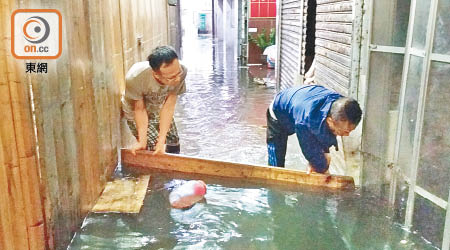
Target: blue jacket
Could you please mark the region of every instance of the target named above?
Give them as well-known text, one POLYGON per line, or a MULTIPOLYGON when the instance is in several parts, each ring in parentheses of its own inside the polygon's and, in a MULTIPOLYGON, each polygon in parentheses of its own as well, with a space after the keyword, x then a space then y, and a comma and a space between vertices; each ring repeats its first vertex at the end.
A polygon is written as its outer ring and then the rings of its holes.
POLYGON ((304 156, 312 165, 317 172, 325 172, 328 168, 326 159, 323 153, 329 153, 329 148, 334 145, 337 150, 337 143, 336 136, 331 132, 326 123, 326 118, 331 108, 332 103, 341 97, 339 94, 324 87, 315 85, 302 86, 289 88, 278 93, 274 100, 273 109, 275 116, 288 135, 296 133, 302 151, 304 156))

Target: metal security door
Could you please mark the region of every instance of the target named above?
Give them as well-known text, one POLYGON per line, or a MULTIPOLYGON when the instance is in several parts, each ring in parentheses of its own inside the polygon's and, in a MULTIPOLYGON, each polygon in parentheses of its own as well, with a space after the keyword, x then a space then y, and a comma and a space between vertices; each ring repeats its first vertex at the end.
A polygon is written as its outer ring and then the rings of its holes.
POLYGON ((300 78, 301 45, 302 41, 302 31, 303 23, 302 16, 304 3, 304 0, 279 0, 277 3, 277 31, 276 42, 278 47, 277 52, 277 63, 276 67, 277 77, 277 90, 285 89, 301 81, 300 78))
POLYGON ((379 166, 387 166, 392 169, 388 171, 390 182, 390 202, 394 205, 396 194, 397 180, 406 181, 408 188, 408 196, 405 215, 405 226, 413 227, 415 201, 419 198, 447 211, 443 220, 442 249, 450 249, 450 209, 449 205, 450 169, 450 129, 448 125, 450 110, 448 103, 450 96, 449 82, 450 68, 450 45, 449 41, 450 19, 450 0, 399 0, 395 1, 385 0, 368 1, 367 23, 368 37, 368 45, 364 54, 368 60, 362 71, 361 78, 366 78, 362 87, 367 89, 362 151, 365 155, 364 166, 367 176, 378 176, 367 181, 363 184, 383 183, 384 173, 378 174, 370 171, 379 171, 379 166))
POLYGON ((450 165, 448 157, 450 153, 450 130, 447 125, 450 109, 447 104, 450 97, 448 86, 448 78, 450 71, 450 46, 448 42, 448 32, 450 25, 450 19, 448 15, 450 0, 412 0, 411 7, 406 53, 402 79, 401 106, 400 110, 394 162, 404 176, 409 185, 409 189, 405 220, 406 226, 411 227, 413 224, 414 206, 417 194, 447 211, 442 244, 442 249, 450 249, 450 218, 449 209, 450 165))

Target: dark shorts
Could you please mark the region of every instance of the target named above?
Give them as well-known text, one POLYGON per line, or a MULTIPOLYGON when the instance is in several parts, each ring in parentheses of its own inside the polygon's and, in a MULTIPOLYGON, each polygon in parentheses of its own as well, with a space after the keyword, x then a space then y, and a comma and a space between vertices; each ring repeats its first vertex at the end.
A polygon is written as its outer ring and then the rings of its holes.
POLYGON ((285 158, 287 145, 288 135, 282 127, 278 120, 273 119, 270 114, 269 109, 267 109, 266 115, 267 119, 267 123, 266 140, 268 148, 268 165, 273 166, 284 167, 285 163, 285 158))

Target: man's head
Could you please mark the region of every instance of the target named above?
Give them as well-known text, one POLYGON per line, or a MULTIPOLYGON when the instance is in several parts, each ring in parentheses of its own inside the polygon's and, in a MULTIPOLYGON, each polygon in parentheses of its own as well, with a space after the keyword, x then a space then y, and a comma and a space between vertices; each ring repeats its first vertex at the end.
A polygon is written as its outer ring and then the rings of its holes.
POLYGON ((360 121, 362 113, 361 109, 357 101, 351 98, 341 97, 333 103, 329 112, 328 116, 326 120, 328 126, 334 135, 343 136, 349 136, 350 132, 354 130, 360 121))
POLYGON ((173 48, 169 46, 160 46, 156 47, 148 57, 149 63, 153 71, 153 76, 162 84, 171 86, 179 84, 181 77, 183 73, 183 70, 178 60, 178 56, 173 48))

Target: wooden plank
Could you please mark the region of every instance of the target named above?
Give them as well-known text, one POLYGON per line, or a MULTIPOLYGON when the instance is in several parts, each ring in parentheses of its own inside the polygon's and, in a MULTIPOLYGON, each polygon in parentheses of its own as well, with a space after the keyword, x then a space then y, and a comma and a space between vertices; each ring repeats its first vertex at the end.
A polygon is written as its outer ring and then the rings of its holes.
MULTIPOLYGON (((11 248, 10 249, 28 249, 28 236, 25 219, 23 193, 20 177, 19 158, 17 149, 18 143, 16 139, 16 135, 13 110, 20 109, 16 106, 19 101, 17 95, 11 96, 11 91, 10 86, 17 83, 17 74, 14 61, 11 54, 3 49, 0 53, 1 78, 0 76, 0 112, 2 115, 2 122, 0 122, 0 136, 1 140, 0 155, 0 179, 2 182, 2 197, 1 202, 6 204, 1 205, 1 233, 0 237, 3 238, 3 234, 10 237, 0 240, 2 244, 11 248)), ((5 17, 10 16, 10 10, 15 7, 13 2, 6 2, 1 3, 1 12, 0 23, 3 27, 0 31, 1 38, 0 43, 9 47, 10 41, 10 25, 5 17)), ((22 124, 16 124, 18 127, 22 124)), ((17 122, 21 122, 20 118, 17 122)))
POLYGON ((329 188, 354 188, 353 178, 345 176, 326 175, 320 174, 312 174, 308 175, 306 172, 274 167, 251 165, 196 158, 186 156, 165 154, 163 155, 155 156, 149 151, 138 151, 134 157, 129 149, 122 149, 121 152, 122 163, 128 166, 140 168, 157 169, 180 172, 189 173, 238 178, 277 181, 295 184, 302 184, 326 187, 329 188))
MULTIPOLYGON (((64 197, 66 204, 57 205, 57 210, 61 209, 66 212, 61 216, 65 217, 63 221, 66 225, 64 234, 70 236, 72 230, 80 225, 81 218, 80 189, 80 166, 78 165, 79 157, 77 150, 77 135, 75 113, 76 106, 72 97, 72 89, 71 68, 73 64, 70 59, 70 53, 67 52, 62 54, 58 61, 59 63, 51 65, 57 71, 50 74, 56 74, 58 102, 61 104, 58 112, 61 116, 60 120, 61 124, 56 124, 62 126, 61 136, 62 144, 64 151, 59 151, 63 154, 64 161, 63 165, 58 166, 59 178, 60 185, 63 185, 69 192, 65 195, 59 197, 64 197)), ((62 2, 58 2, 58 7, 64 11, 63 16, 65 14, 70 15, 68 11, 68 3, 62 2)), ((69 43, 68 39, 71 39, 70 34, 63 36, 63 48, 69 48, 69 43)), ((70 24, 66 23, 62 30, 67 30, 70 24)))
MULTIPOLYGON (((19 166, 20 184, 23 196, 19 198, 25 203, 24 211, 27 230, 29 235, 28 241, 30 246, 34 246, 34 249, 45 249, 44 234, 44 230, 39 234, 43 237, 39 239, 31 237, 29 228, 43 223, 43 212, 40 188, 40 184, 38 168, 36 157, 36 152, 35 137, 31 112, 31 106, 29 102, 30 98, 29 96, 28 81, 24 74, 19 74, 15 73, 15 78, 10 79, 9 84, 12 103, 15 133, 15 137, 17 142, 17 149, 19 160, 19 166)), ((15 72, 18 72, 17 65, 13 60, 9 60, 8 66, 16 68, 15 72)))
POLYGON ((7 1, 0 2, 0 35, 2 39, 0 41, 0 111, 2 115, 2 121, 0 124, 0 191, 2 195, 0 195, 0 249, 16 249, 15 238, 15 229, 16 223, 15 219, 14 196, 11 186, 12 182, 11 163, 13 160, 12 154, 15 153, 14 131, 12 126, 13 120, 12 115, 10 115, 11 110, 11 106, 9 94, 8 79, 9 72, 8 68, 7 55, 10 52, 6 50, 11 42, 10 33, 10 26, 7 18, 10 14, 10 7, 7 1))
POLYGON ((19 249, 28 249, 28 235, 25 217, 25 204, 23 198, 22 200, 23 194, 23 190, 21 185, 19 167, 17 166, 12 166, 11 173, 12 171, 9 182, 11 185, 9 186, 10 192, 9 192, 13 207, 13 223, 14 245, 19 249))
POLYGON ((139 177, 136 179, 118 179, 111 181, 107 183, 103 192, 99 199, 91 211, 95 212, 108 213, 110 212, 117 213, 139 213, 143 203, 147 189, 148 184, 150 179, 150 175, 144 175, 139 177))
MULTIPOLYGON (((103 12, 104 6, 104 2, 99 3, 94 1, 89 1, 88 6, 92 14, 89 15, 89 23, 91 40, 90 47, 92 55, 93 65, 93 82, 92 80, 94 99, 94 106, 97 112, 96 123, 97 121, 98 144, 102 146, 98 149, 99 153, 99 166, 95 168, 94 167, 95 175, 99 177, 98 183, 96 186, 95 192, 100 194, 106 182, 103 174, 112 172, 111 168, 116 166, 110 164, 112 152, 111 137, 112 137, 110 123, 111 119, 110 114, 109 99, 107 95, 107 85, 112 83, 111 73, 107 73, 107 67, 112 59, 106 57, 106 52, 111 50, 111 44, 107 47, 105 37, 108 32, 104 32, 103 20, 104 16, 103 12)), ((119 111, 111 110, 115 112, 119 111)))
MULTIPOLYGON (((116 90, 120 89, 121 77, 120 72, 123 72, 123 67, 118 68, 119 72, 115 72, 115 66, 116 62, 115 53, 117 47, 121 48, 121 41, 115 41, 114 38, 116 33, 120 35, 120 27, 114 27, 113 16, 120 15, 117 9, 113 9, 109 0, 104 2, 102 9, 104 13, 103 14, 102 21, 103 29, 109 32, 104 32, 105 74, 105 83, 106 87, 103 87, 103 96, 106 107, 105 113, 107 111, 106 123, 109 128, 106 138, 106 145, 109 146, 105 149, 107 152, 107 157, 105 160, 105 167, 102 176, 111 176, 118 161, 118 156, 117 151, 120 144, 120 92, 116 90), (120 46, 116 45, 120 42, 120 46)), ((117 57, 122 60, 121 56, 117 57)))
MULTIPOLYGON (((8 165, 5 163, 3 138, 0 136, 0 192, 4 195, 0 195, 0 245, 1 249, 9 249, 13 250, 15 249, 13 229, 14 224, 13 221, 13 209, 12 200, 10 200, 10 195, 7 195, 10 191, 8 183, 8 165)), ((3 59, 0 54, 0 60, 3 59)), ((4 70, 3 66, 0 70, 4 70)), ((2 84, 0 80, 0 85, 2 84)))
POLYGON ((44 228, 44 224, 39 224, 39 225, 28 227, 29 241, 30 242, 29 247, 30 250, 41 250, 46 249, 45 246, 45 239, 44 228))
POLYGON ((63 133, 63 119, 60 111, 61 103, 59 96, 59 92, 60 84, 56 70, 56 63, 52 61, 48 63, 48 74, 31 76, 35 103, 37 129, 41 172, 43 190, 45 194, 44 204, 46 213, 46 221, 48 225, 49 241, 64 242, 65 237, 65 243, 70 241, 67 236, 69 230, 69 217, 60 211, 70 211, 68 197, 70 190, 66 177, 66 172, 70 171, 67 167, 65 155, 65 151, 63 133))
POLYGON ((28 227, 36 225, 43 223, 42 207, 39 186, 39 178, 36 163, 36 156, 32 156, 27 158, 20 158, 20 175, 22 180, 21 184, 24 192, 24 201, 26 205, 25 208, 25 216, 27 223, 28 227))
POLYGON ((71 34, 71 39, 68 39, 69 43, 69 50, 71 61, 75 62, 71 66, 70 75, 72 82, 71 91, 74 104, 75 126, 76 134, 79 174, 80 172, 80 187, 81 215, 84 216, 90 211, 98 195, 100 190, 97 189, 99 178, 97 170, 99 163, 99 156, 97 152, 99 148, 98 139, 98 133, 96 119, 97 115, 95 105, 93 88, 92 55, 90 45, 88 7, 85 2, 77 1, 73 1, 68 5, 71 14, 73 12, 72 21, 68 26, 68 34, 71 34))

